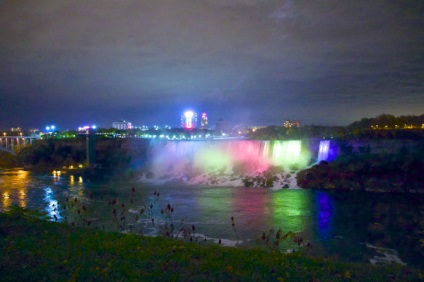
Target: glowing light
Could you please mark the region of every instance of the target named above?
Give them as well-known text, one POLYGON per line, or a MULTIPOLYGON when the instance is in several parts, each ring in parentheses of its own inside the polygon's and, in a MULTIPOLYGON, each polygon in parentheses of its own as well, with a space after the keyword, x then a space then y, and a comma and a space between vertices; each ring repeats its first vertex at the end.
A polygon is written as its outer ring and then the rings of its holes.
POLYGON ((56 127, 53 125, 49 125, 51 126, 46 126, 46 131, 51 133, 51 132, 55 130, 56 127))
POLYGON ((20 190, 19 193, 19 202, 21 207, 24 208, 26 207, 26 194, 25 190, 20 190))
MULTIPOLYGON (((310 159, 310 154, 307 148, 302 151, 301 147, 302 143, 298 140, 290 141, 259 141, 240 140, 236 141, 205 141, 201 142, 185 141, 171 141, 164 143, 157 143, 152 140, 153 148, 153 171, 159 175, 163 172, 167 174, 178 175, 192 174, 193 171, 198 174, 214 172, 222 172, 226 174, 237 173, 253 173, 262 172, 268 169, 272 166, 277 166, 286 169, 291 169, 294 164, 299 169, 307 166, 310 159)), ((194 140, 194 136, 190 137, 194 140)))
POLYGON ((52 189, 49 187, 48 187, 44 189, 45 191, 45 196, 44 201, 47 202, 47 206, 45 209, 46 212, 50 215, 52 219, 56 217, 57 219, 61 219, 62 218, 58 212, 58 202, 54 197, 54 195, 52 189))
POLYGON ((324 239, 327 239, 331 237, 332 227, 330 223, 333 215, 333 206, 332 199, 324 192, 318 192, 316 198, 317 196, 318 204, 318 208, 319 212, 318 217, 318 225, 320 237, 324 239))
POLYGON ((3 207, 5 208, 10 206, 10 196, 8 192, 7 191, 3 193, 3 207))
POLYGON ((301 145, 301 141, 297 140, 291 140, 289 141, 275 141, 270 145, 272 145, 271 154, 271 160, 273 165, 283 167, 287 169, 294 165, 298 166, 300 168, 305 167, 309 160, 309 151, 302 154, 301 145))
POLYGON ((184 112, 186 113, 184 114, 186 119, 186 128, 192 128, 193 126, 192 119, 194 115, 194 113, 190 111, 186 111, 188 112, 184 112))
POLYGON ((181 124, 183 128, 188 129, 192 129, 196 127, 197 119, 197 114, 192 111, 185 111, 181 118, 181 124))
POLYGON ((319 146, 318 158, 317 160, 318 162, 323 161, 327 161, 329 156, 330 142, 329 140, 321 140, 319 146))
MULTIPOLYGON (((311 194, 307 193, 296 193, 299 191, 294 191, 286 190, 285 193, 276 193, 272 198, 271 213, 274 218, 274 222, 279 222, 279 226, 283 230, 289 230, 295 232, 303 232, 305 228, 305 222, 303 217, 308 215, 311 194)), ((289 247, 289 241, 282 243, 287 244, 286 247, 289 247)))

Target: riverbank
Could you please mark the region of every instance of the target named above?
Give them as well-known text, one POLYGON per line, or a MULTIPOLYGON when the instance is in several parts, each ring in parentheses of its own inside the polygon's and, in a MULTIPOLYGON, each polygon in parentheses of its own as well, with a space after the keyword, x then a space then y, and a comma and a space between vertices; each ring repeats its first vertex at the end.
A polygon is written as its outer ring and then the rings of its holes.
POLYGON ((374 153, 366 152, 341 156, 336 160, 329 162, 323 161, 307 169, 300 171, 297 175, 297 182, 299 187, 313 189, 358 190, 372 192, 393 192, 424 193, 424 151, 422 147, 417 147, 412 150, 404 148, 393 153, 374 153))
POLYGON ((288 255, 256 249, 244 249, 223 247, 216 244, 205 245, 158 237, 147 237, 104 232, 88 228, 74 228, 65 224, 45 221, 38 218, 35 213, 15 207, 11 212, 0 214, 0 277, 2 281, 51 280, 132 280, 149 281, 153 280, 172 281, 228 280, 255 281, 331 281, 359 280, 364 281, 416 281, 424 279, 424 274, 418 270, 397 265, 385 266, 374 266, 362 264, 339 263, 331 260, 315 259, 295 254, 288 255))
POLYGON ((18 165, 18 161, 16 156, 8 152, 0 150, 0 169, 4 169, 16 167, 18 165))

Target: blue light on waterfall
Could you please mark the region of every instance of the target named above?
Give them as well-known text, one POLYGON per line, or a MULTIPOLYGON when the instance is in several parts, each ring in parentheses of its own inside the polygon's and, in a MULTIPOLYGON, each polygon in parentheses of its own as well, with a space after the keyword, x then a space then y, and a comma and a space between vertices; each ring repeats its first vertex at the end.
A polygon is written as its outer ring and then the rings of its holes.
POLYGON ((317 160, 318 162, 323 161, 327 161, 329 156, 330 144, 330 140, 321 140, 319 146, 318 158, 317 160))
POLYGON ((337 142, 328 140, 321 140, 319 146, 318 153, 317 162, 324 161, 331 161, 336 159, 338 155, 338 147, 337 142))

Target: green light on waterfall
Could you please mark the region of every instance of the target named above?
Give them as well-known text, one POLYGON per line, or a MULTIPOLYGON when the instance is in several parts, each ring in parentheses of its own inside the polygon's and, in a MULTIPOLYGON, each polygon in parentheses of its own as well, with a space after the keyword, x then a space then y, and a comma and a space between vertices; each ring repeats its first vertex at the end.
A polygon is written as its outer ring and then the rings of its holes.
POLYGON ((280 166, 285 168, 289 168, 290 166, 295 165, 301 168, 307 166, 309 156, 309 152, 302 152, 302 142, 299 140, 292 140, 288 141, 274 141, 272 145, 271 158, 272 164, 276 166, 280 166))
POLYGON ((199 169, 205 172, 211 172, 223 169, 231 168, 231 159, 229 155, 224 152, 219 150, 215 150, 211 148, 207 148, 209 149, 205 149, 198 151, 194 158, 194 165, 196 169, 199 169))

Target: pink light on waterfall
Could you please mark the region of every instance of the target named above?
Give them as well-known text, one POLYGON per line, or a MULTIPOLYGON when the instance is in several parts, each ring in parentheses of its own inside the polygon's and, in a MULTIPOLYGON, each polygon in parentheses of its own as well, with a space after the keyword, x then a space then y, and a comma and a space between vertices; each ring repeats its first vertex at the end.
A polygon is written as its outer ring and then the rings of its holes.
POLYGON ((255 175, 267 170, 272 166, 283 168, 285 172, 291 170, 293 166, 301 168, 305 166, 309 160, 310 155, 308 150, 302 151, 301 146, 301 141, 271 141, 245 140, 201 141, 197 142, 189 141, 173 141, 161 142, 152 140, 152 153, 151 157, 152 163, 152 170, 157 177, 165 176, 175 179, 185 178, 190 179, 194 177, 205 175, 213 175, 217 176, 230 175, 236 176, 251 175, 255 175))

